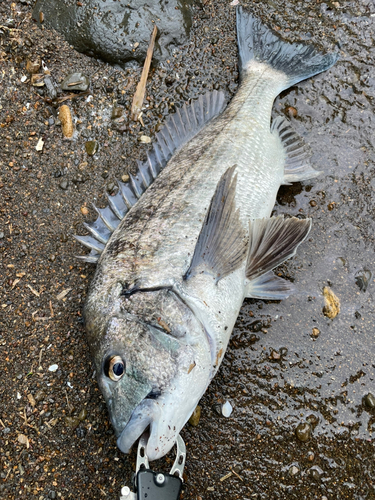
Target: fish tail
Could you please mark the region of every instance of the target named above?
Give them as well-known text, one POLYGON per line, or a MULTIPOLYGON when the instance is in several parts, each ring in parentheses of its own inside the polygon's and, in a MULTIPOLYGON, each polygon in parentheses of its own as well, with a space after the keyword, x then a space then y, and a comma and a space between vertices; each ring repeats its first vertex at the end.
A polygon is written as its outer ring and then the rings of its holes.
POLYGON ((241 78, 243 78, 247 72, 251 71, 252 64, 264 63, 276 70, 285 74, 287 78, 283 86, 282 91, 301 81, 315 75, 328 69, 336 62, 339 57, 337 53, 322 54, 311 45, 307 45, 302 43, 289 43, 284 41, 274 32, 269 28, 264 25, 256 18, 243 8, 240 5, 237 9, 237 33, 241 78))

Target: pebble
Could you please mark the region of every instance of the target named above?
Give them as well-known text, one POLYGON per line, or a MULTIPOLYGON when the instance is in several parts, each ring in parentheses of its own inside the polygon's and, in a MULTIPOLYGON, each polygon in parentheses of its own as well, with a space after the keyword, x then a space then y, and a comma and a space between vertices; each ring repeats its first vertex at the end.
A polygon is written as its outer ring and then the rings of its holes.
POLYGON ((298 467, 297 467, 293 465, 293 466, 290 467, 289 472, 290 475, 293 476, 297 475, 299 472, 299 471, 298 467))
POLYGON ((273 350, 271 353, 270 358, 272 360, 277 361, 281 359, 281 358, 280 354, 276 351, 273 350))
POLYGON ((318 338, 320 334, 320 332, 318 328, 313 328, 312 330, 311 337, 316 338, 318 338))
POLYGON ((111 118, 113 119, 117 119, 121 117, 123 115, 124 109, 125 108, 119 107, 113 107, 112 112, 111 118))
POLYGON ((117 186, 116 185, 114 182, 108 182, 107 185, 107 191, 111 194, 113 193, 117 186))
POLYGON ((371 271, 364 269, 366 270, 360 271, 358 272, 355 277, 355 282, 361 291, 366 292, 367 289, 371 281, 372 275, 371 271))
POLYGON ((35 147, 36 151, 41 151, 43 150, 44 142, 41 137, 38 141, 37 145, 35 147))
POLYGON ((58 365, 56 364, 52 364, 54 365, 50 365, 48 369, 48 370, 52 372, 56 372, 58 369, 58 365))
POLYGON ((195 427, 198 425, 201 415, 201 406, 197 405, 197 406, 194 411, 189 420, 189 424, 194 427, 195 427))
POLYGON ((313 466, 309 471, 309 475, 315 480, 319 480, 322 474, 323 474, 323 470, 319 467, 317 466, 313 466))
POLYGON ((39 402, 43 400, 44 398, 44 392, 41 390, 40 390, 36 392, 34 397, 35 401, 39 402))
POLYGON ((94 140, 90 141, 87 141, 85 144, 85 148, 86 152, 89 156, 93 156, 98 150, 98 142, 94 140))
POLYGON ((141 143, 151 143, 151 138, 149 136, 141 135, 139 139, 141 143))
POLYGON ((298 440, 302 442, 305 442, 309 440, 311 436, 312 430, 312 428, 310 424, 306 422, 302 422, 297 426, 295 430, 295 434, 298 440))
POLYGON ((373 394, 372 393, 368 393, 364 398, 363 400, 366 407, 371 408, 371 409, 375 408, 375 398, 373 394))
POLYGON ((223 416, 227 418, 229 418, 233 411, 233 408, 229 401, 228 401, 222 405, 221 411, 223 416))
POLYGON ((66 180, 64 180, 59 183, 59 187, 63 190, 67 190, 69 185, 69 182, 66 180))
POLYGON ((67 416, 66 415, 65 420, 66 425, 74 430, 79 425, 81 421, 78 417, 73 417, 67 416))
POLYGON ((70 74, 65 78, 61 84, 62 91, 63 90, 68 91, 77 90, 81 91, 85 91, 88 89, 89 85, 89 80, 87 76, 80 72, 76 72, 70 74), (71 84, 75 83, 75 85, 71 84))
POLYGON ((87 214, 88 216, 89 211, 87 207, 86 206, 82 206, 81 209, 81 213, 86 216, 87 214))
POLYGON ((312 462, 313 460, 314 462, 315 456, 314 452, 310 451, 307 453, 307 457, 308 461, 312 462))
POLYGON ((286 112, 290 118, 296 118, 298 113, 297 114, 297 109, 294 107, 290 106, 286 108, 286 112))
POLYGON ((0 232, 0 239, 3 239, 5 237, 4 232, 0 232))
POLYGON ((88 413, 86 408, 83 408, 80 412, 78 416, 78 419, 81 421, 85 420, 87 417, 88 413))

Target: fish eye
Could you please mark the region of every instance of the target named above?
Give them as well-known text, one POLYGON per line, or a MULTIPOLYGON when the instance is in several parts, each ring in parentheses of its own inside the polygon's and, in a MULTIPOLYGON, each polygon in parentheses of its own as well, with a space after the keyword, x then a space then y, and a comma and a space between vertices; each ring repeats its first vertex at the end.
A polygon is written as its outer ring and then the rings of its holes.
POLYGON ((105 366, 105 370, 104 370, 106 374, 111 380, 116 381, 120 380, 124 374, 125 372, 125 363, 120 356, 116 355, 113 355, 106 360, 105 366))

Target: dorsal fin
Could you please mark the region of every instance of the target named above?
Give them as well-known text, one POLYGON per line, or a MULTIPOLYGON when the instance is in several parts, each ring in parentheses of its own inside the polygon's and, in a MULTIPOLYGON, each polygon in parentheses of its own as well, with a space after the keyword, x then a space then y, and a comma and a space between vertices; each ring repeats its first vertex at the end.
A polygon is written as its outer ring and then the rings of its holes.
POLYGON ((94 263, 99 259, 100 255, 111 235, 129 210, 133 206, 152 183, 174 154, 186 144, 207 125, 209 121, 220 114, 226 105, 224 92, 213 91, 201 96, 189 105, 185 105, 174 113, 168 116, 164 125, 156 135, 156 141, 153 145, 152 149, 147 152, 147 158, 145 162, 137 161, 138 166, 136 175, 130 174, 130 180, 125 183, 118 181, 119 189, 116 195, 112 196, 107 194, 109 204, 106 208, 100 209, 94 206, 99 215, 96 221, 84 225, 90 232, 92 236, 75 236, 75 238, 91 250, 89 254, 78 258, 87 262, 94 263))

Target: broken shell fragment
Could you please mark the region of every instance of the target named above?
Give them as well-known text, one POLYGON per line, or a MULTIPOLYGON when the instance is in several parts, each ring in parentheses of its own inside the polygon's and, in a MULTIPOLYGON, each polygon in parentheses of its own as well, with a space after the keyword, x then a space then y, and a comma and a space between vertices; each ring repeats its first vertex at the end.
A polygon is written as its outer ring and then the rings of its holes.
POLYGON ((339 299, 329 287, 324 287, 323 291, 324 301, 325 304, 323 310, 323 314, 327 317, 331 319, 335 318, 338 314, 340 311, 340 303, 339 299))

